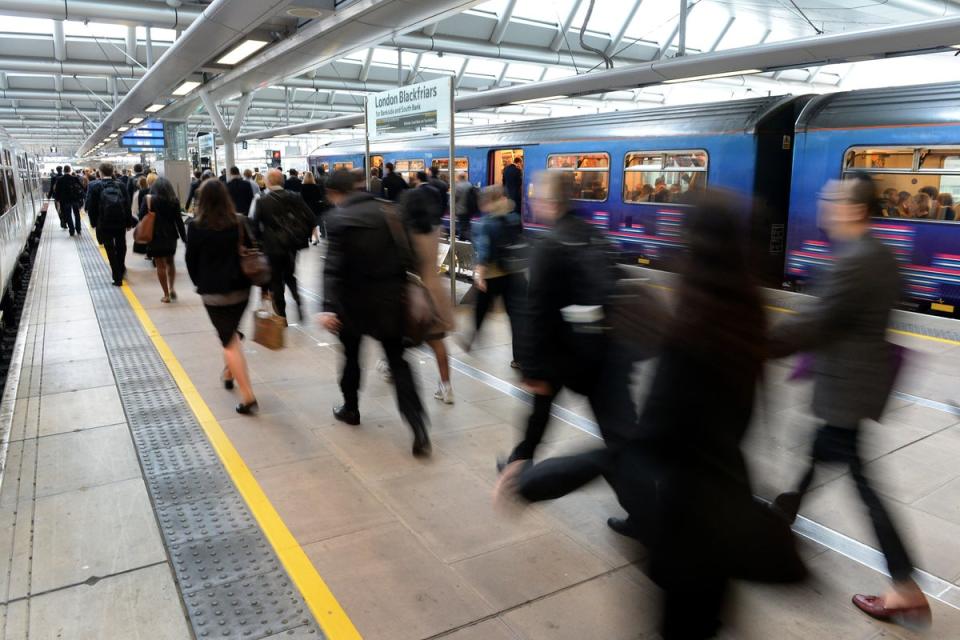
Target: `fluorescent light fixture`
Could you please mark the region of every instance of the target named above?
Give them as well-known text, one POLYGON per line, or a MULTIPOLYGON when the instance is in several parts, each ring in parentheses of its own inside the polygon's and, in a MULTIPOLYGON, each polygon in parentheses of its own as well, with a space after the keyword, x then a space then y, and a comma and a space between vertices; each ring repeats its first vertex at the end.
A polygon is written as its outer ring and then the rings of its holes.
POLYGON ((122 127, 118 127, 118 131, 123 132, 127 131, 131 128, 128 126, 120 126, 122 127))
POLYGON ((570 96, 564 95, 555 95, 546 97, 515 101, 509 104, 519 105, 531 103, 541 102, 559 99, 564 99, 570 96))
POLYGON ((218 64, 229 65, 234 65, 240 62, 266 46, 269 42, 258 40, 246 40, 217 61, 218 64))
POLYGON ((178 88, 173 91, 173 95, 182 96, 187 94, 200 85, 201 83, 197 81, 184 81, 178 88))
POLYGON ((133 117, 135 118, 131 118, 128 122, 130 124, 138 124, 142 122, 143 122, 144 118, 140 117, 133 117))
POLYGON ((144 110, 148 113, 155 113, 163 109, 167 105, 159 104, 153 104, 148 107, 144 110))
POLYGON ((327 133, 331 130, 327 129, 318 129, 310 131, 310 133, 315 134, 323 133, 327 133))
POLYGON ((714 79, 735 76, 748 75, 762 73, 762 69, 747 69, 741 70, 711 74, 666 80, 662 83, 666 84, 690 82, 695 81, 714 79))

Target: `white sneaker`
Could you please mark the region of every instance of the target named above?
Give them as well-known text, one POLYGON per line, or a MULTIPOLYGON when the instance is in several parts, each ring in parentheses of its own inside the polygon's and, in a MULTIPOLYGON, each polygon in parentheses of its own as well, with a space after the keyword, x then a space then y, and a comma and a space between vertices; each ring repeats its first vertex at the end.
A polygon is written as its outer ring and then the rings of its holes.
POLYGON ((452 386, 448 383, 439 382, 437 390, 434 395, 435 399, 439 400, 446 404, 450 405, 454 404, 454 398, 452 386))
POLYGON ((386 359, 380 359, 375 367, 377 371, 386 382, 393 382, 392 374, 390 369, 389 364, 386 359))

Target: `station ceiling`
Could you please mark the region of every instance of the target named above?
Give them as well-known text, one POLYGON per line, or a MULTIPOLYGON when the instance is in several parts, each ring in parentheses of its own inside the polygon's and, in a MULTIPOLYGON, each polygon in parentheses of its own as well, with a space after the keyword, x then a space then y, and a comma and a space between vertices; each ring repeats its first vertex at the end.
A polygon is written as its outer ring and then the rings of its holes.
MULTIPOLYGON (((213 130, 210 118, 195 94, 172 95, 182 79, 223 86, 225 95, 244 80, 244 63, 217 63, 233 48, 248 41, 266 42, 257 54, 278 67, 277 75, 256 69, 258 87, 240 133, 362 112, 364 94, 451 74, 462 94, 573 76, 680 55, 680 0, 492 0, 484 2, 436 2, 441 20, 431 21, 416 13, 424 6, 414 0, 295 0, 291 1, 231 0, 234 10, 271 6, 244 29, 226 32, 221 50, 199 51, 193 61, 159 60, 179 36, 213 3, 173 0, 47 1, 0 0, 0 125, 41 152, 55 146, 62 155, 73 154, 155 64, 178 64, 179 81, 158 91, 156 102, 169 105, 157 115, 186 118, 192 130, 213 130), (392 4, 398 20, 385 27, 363 17, 352 31, 340 24, 340 39, 326 35, 291 56, 270 58, 270 52, 316 31, 318 25, 351 10, 362 16, 376 16, 375 9, 392 4)), ((957 62, 951 53, 927 54, 921 66, 915 58, 842 64, 620 91, 586 97, 507 106, 458 114, 458 122, 477 124, 774 94, 835 91, 840 89, 940 81, 953 76, 957 62)), ((960 15, 960 4, 951 0, 689 0, 684 43, 686 56, 826 34, 863 30, 960 15)), ((230 117, 239 96, 219 95, 223 115, 230 117)))

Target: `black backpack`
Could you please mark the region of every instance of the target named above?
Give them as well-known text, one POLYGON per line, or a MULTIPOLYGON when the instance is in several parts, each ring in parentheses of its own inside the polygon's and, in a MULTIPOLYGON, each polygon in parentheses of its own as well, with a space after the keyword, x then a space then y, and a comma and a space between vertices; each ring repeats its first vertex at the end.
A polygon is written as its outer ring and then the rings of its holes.
POLYGON ((82 202, 84 199, 86 194, 81 179, 75 176, 72 182, 70 191, 71 197, 74 202, 82 202))
POLYGON ((280 205, 278 211, 280 215, 274 220, 273 229, 283 247, 292 250, 298 250, 307 248, 316 222, 315 216, 299 194, 292 192, 279 193, 270 191, 265 197, 275 197, 280 205))
POLYGON ((479 206, 478 189, 472 185, 466 195, 466 209, 467 213, 471 219, 477 216, 479 212, 479 206))
POLYGON ((115 230, 128 228, 131 216, 128 202, 121 184, 113 179, 105 179, 102 183, 100 196, 98 226, 103 229, 111 229, 115 230))

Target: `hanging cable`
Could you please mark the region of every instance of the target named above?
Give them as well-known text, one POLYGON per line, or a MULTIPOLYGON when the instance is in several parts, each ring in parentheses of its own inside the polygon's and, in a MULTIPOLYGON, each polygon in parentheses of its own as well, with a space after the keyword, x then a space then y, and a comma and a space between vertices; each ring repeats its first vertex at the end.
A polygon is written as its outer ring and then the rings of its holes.
POLYGON ((579 42, 582 48, 598 55, 602 58, 606 69, 610 69, 614 68, 614 64, 612 58, 604 51, 600 49, 592 47, 585 42, 585 35, 595 4, 595 0, 590 0, 586 16, 581 27, 580 32, 579 42))

